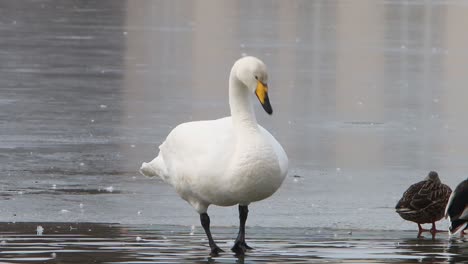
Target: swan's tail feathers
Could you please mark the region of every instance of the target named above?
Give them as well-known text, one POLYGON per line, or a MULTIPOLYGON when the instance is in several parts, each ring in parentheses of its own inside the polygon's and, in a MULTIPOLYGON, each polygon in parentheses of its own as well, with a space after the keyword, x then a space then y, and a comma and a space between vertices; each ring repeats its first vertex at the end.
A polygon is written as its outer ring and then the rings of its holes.
POLYGON ((158 176, 162 179, 166 181, 166 174, 167 176, 165 165, 163 160, 161 156, 158 156, 150 162, 143 162, 140 171, 141 174, 148 177, 154 177, 158 176))
POLYGON ((158 174, 156 170, 155 170, 151 164, 152 163, 143 162, 139 171, 140 171, 141 174, 145 176, 150 177, 158 176, 158 174))

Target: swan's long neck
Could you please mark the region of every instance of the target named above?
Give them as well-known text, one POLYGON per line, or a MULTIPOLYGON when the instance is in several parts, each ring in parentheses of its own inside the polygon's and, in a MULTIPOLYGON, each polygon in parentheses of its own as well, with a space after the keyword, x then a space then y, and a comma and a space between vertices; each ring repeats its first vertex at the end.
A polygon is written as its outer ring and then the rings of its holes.
POLYGON ((231 72, 229 84, 229 100, 231 115, 233 120, 233 124, 236 130, 246 130, 256 131, 258 130, 258 126, 254 111, 251 100, 251 96, 246 86, 233 74, 234 68, 231 72))

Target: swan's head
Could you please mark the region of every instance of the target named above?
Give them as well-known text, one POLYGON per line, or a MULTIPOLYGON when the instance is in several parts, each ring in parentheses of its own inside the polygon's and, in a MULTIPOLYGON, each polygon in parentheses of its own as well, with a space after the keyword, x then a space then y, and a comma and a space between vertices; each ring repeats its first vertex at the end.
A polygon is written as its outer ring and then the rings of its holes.
POLYGON ((238 80, 241 81, 250 92, 255 94, 261 104, 266 112, 271 115, 273 111, 269 101, 268 92, 268 87, 267 83, 268 79, 268 76, 265 64, 256 57, 248 56, 240 59, 234 64, 235 73, 238 80))

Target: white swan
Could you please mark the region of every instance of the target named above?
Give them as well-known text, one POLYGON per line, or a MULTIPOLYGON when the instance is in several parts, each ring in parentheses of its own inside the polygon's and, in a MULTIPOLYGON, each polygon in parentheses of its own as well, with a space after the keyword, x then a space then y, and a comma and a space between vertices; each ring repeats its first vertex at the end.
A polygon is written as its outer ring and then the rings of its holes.
POLYGON ((143 163, 140 170, 143 175, 150 176, 158 176, 175 188, 177 193, 194 207, 200 215, 201 223, 208 237, 212 255, 217 255, 221 250, 212 239, 209 227, 209 218, 207 211, 209 205, 228 206, 239 204, 240 227, 238 236, 232 249, 235 253, 242 254, 249 248, 245 242, 245 224, 250 203, 264 199, 272 195, 281 185, 287 173, 288 165, 288 158, 282 147, 271 134, 257 123, 251 99, 254 93, 267 113, 272 115, 272 109, 268 97, 267 74, 266 67, 262 61, 254 57, 244 57, 235 62, 230 73, 229 84, 229 100, 231 116, 215 120, 190 122, 181 124, 172 130, 165 141, 160 146, 159 155, 149 163, 143 163))

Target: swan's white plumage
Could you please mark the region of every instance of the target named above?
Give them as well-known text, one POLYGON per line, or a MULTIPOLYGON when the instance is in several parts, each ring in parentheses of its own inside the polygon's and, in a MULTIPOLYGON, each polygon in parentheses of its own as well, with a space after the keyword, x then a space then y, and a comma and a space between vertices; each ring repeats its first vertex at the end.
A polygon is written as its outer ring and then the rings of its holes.
POLYGON ((149 163, 143 163, 140 171, 147 176, 159 176, 166 182, 172 185, 180 196, 187 201, 200 213, 204 213, 210 204, 222 206, 229 206, 237 204, 244 205, 270 197, 281 185, 287 173, 288 167, 287 155, 281 146, 267 130, 257 124, 250 99, 252 95, 247 78, 262 77, 266 80, 266 69, 261 61, 252 57, 241 59, 234 64, 230 78, 230 103, 232 116, 214 120, 190 122, 181 124, 172 130, 166 139, 160 146, 159 155, 149 163))

